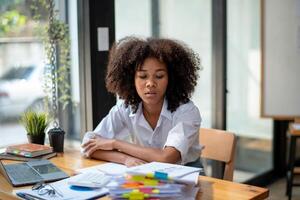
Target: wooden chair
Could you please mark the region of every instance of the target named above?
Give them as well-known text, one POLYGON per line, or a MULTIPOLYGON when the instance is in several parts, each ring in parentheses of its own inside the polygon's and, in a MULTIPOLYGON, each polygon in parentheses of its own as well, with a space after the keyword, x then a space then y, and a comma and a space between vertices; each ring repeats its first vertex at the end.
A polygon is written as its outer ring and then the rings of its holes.
POLYGON ((286 188, 286 195, 288 196, 288 200, 291 200, 292 196, 292 190, 293 186, 300 186, 300 182, 294 182, 294 176, 300 174, 300 167, 295 165, 296 156, 296 152, 297 140, 299 140, 300 138, 300 130, 297 128, 296 130, 293 126, 293 124, 296 123, 296 124, 300 124, 300 118, 296 118, 294 122, 290 124, 288 132, 288 136, 290 139, 289 150, 288 169, 287 167, 286 180, 287 181, 286 188))
POLYGON ((209 159, 224 162, 225 164, 224 174, 223 179, 226 180, 231 181, 233 180, 234 162, 235 158, 236 138, 234 134, 230 132, 221 130, 214 129, 200 128, 200 132, 199 141, 201 145, 205 146, 201 153, 201 158, 209 159))

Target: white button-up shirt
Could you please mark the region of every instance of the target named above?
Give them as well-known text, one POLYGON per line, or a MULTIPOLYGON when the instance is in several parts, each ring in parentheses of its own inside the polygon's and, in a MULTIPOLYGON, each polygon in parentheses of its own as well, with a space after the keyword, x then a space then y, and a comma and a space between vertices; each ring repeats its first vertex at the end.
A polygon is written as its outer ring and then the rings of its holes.
MULTIPOLYGON (((127 141, 133 143, 146 147, 151 147, 163 149, 166 146, 171 146, 178 150, 181 155, 181 159, 180 163, 183 164, 194 161, 199 158, 201 149, 199 143, 199 130, 201 122, 201 117, 198 109, 192 101, 182 105, 177 108, 176 111, 172 112, 167 109, 167 100, 164 100, 164 102, 160 116, 155 129, 153 130, 143 115, 142 106, 141 102, 135 114, 129 105, 126 109, 124 102, 122 100, 112 108, 109 113, 99 124, 94 131, 95 134, 109 139, 114 138, 127 141)), ((84 140, 88 139, 88 134, 86 134, 84 140)))

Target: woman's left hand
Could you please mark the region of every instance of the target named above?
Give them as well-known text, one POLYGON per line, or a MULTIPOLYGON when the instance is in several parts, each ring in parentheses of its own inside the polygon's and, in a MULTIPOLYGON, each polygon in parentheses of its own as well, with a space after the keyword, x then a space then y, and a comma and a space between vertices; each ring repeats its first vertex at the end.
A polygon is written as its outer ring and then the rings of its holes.
POLYGON ((83 151, 84 149, 84 154, 89 157, 90 157, 92 153, 93 153, 97 150, 112 150, 114 149, 114 145, 113 144, 115 141, 115 139, 107 139, 102 137, 98 137, 94 139, 91 139, 87 142, 82 145, 83 151))

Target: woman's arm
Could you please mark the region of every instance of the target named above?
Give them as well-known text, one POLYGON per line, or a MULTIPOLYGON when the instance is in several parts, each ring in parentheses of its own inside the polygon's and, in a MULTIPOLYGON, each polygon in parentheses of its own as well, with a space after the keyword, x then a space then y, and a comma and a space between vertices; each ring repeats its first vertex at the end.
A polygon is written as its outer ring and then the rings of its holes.
POLYGON ((143 160, 150 162, 154 161, 171 163, 175 163, 179 161, 181 159, 180 152, 176 149, 174 147, 168 146, 163 149, 154 148, 148 147, 144 147, 134 144, 129 143, 124 141, 117 140, 113 140, 113 148, 130 155, 143 160))
POLYGON ((140 159, 136 158, 133 157, 124 153, 112 150, 111 151, 103 150, 97 150, 93 152, 90 157, 93 158, 101 160, 103 160, 118 163, 126 165, 128 167, 134 166, 146 163, 146 162, 140 159))
POLYGON ((162 162, 175 163, 179 161, 181 159, 180 152, 176 149, 174 147, 168 146, 166 148, 162 149, 147 147, 143 147, 136 144, 132 144, 124 141, 113 139, 108 139, 101 137, 97 137, 97 138, 89 140, 88 142, 82 145, 86 154, 89 156, 93 154, 96 151, 100 149, 103 150, 117 150, 120 154, 121 152, 136 158, 150 162, 155 161, 162 162))

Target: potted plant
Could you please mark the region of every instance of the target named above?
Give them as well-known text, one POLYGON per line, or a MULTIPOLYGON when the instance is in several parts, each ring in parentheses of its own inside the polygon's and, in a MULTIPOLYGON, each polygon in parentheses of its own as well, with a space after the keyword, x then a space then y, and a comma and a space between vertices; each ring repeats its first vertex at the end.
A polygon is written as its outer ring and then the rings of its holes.
POLYGON ((27 132, 27 137, 29 142, 31 143, 42 144, 43 146, 45 139, 45 130, 49 123, 48 115, 44 112, 35 112, 31 110, 29 110, 22 114, 21 117, 20 121, 24 126, 27 132))
POLYGON ((64 138, 65 131, 60 127, 58 115, 61 103, 63 109, 65 109, 68 104, 72 102, 70 87, 70 68, 71 64, 70 59, 70 43, 69 28, 67 24, 59 18, 58 14, 59 12, 55 7, 54 0, 34 0, 31 7, 33 14, 35 20, 39 23, 42 15, 47 16, 47 23, 42 26, 39 26, 38 32, 41 37, 45 51, 45 59, 44 90, 46 94, 45 103, 45 109, 54 121, 50 124, 54 127, 48 131, 50 146, 57 152, 63 152, 64 138), (51 104, 51 108, 47 106, 51 104))

